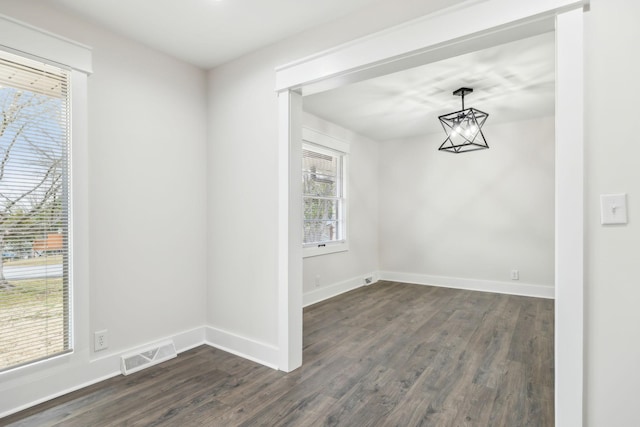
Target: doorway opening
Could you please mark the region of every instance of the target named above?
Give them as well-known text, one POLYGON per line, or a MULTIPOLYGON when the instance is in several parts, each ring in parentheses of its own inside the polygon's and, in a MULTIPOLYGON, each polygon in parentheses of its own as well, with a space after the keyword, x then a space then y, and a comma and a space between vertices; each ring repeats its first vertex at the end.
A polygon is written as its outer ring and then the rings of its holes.
POLYGON ((556 308, 555 353, 556 425, 580 425, 582 421, 582 395, 583 229, 582 38, 582 12, 578 3, 570 12, 562 0, 550 5, 508 5, 497 15, 491 2, 472 5, 462 11, 457 10, 422 20, 344 46, 277 69, 277 88, 279 92, 279 151, 280 167, 279 264, 279 328, 280 370, 291 371, 302 364, 302 252, 300 196, 301 192, 300 168, 302 131, 302 96, 353 82, 495 45, 555 30, 556 38, 556 151, 555 162, 557 172, 555 186, 555 292, 556 308))

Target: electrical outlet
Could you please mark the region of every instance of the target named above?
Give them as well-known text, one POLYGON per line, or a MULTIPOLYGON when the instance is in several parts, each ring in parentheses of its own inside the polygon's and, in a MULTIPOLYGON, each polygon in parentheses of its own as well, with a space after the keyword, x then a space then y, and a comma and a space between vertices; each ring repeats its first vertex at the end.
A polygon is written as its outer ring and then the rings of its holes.
POLYGON ((511 269, 511 280, 519 280, 519 271, 517 269, 513 269, 512 271, 511 269))
POLYGON ((94 351, 100 351, 108 348, 108 331, 106 330, 101 330, 103 331, 98 331, 94 332, 94 351))

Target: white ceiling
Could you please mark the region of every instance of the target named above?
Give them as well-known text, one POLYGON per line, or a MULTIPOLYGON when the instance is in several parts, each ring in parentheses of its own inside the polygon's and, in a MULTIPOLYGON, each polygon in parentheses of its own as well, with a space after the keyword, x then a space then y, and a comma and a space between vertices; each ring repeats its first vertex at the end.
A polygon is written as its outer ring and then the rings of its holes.
MULTIPOLYGON (((306 111, 376 140, 384 140, 408 137, 442 131, 437 116, 460 109, 460 97, 451 95, 453 91, 462 86, 475 88, 465 99, 467 105, 489 113, 488 123, 499 123, 552 115, 554 111, 555 94, 554 33, 550 33, 468 54, 305 97, 304 106, 306 111)), ((182 60, 207 69, 308 29, 334 20, 381 1, 377 0, 110 0, 50 0, 55 4, 125 36, 182 60)))
POLYGON ((541 35, 433 63, 328 91, 304 97, 303 104, 306 111, 375 140, 384 140, 404 138, 438 132, 444 133, 438 119, 439 115, 461 110, 461 100, 459 96, 452 96, 452 92, 461 87, 471 87, 475 91, 465 97, 465 107, 473 107, 490 114, 486 125, 553 115, 555 106, 555 53, 554 32, 541 35))
POLYGON ((51 0, 56 4, 116 32, 180 59, 206 69, 210 68, 318 25, 334 20, 380 0, 51 0))

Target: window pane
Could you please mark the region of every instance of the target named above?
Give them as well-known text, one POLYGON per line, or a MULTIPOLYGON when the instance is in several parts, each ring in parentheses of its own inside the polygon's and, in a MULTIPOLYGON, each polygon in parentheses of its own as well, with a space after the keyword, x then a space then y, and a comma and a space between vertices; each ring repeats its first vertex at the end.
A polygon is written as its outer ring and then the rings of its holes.
POLYGON ((313 173, 303 172, 303 195, 316 196, 336 197, 338 194, 335 177, 331 177, 320 175, 313 173))
POLYGON ((304 216, 305 220, 338 220, 339 204, 339 200, 334 200, 322 199, 306 198, 304 201, 304 216))
POLYGON ((313 243, 318 243, 336 241, 341 239, 339 236, 338 221, 322 221, 306 220, 304 223, 304 242, 308 244, 313 243))
POLYGON ((70 350, 68 268, 68 162, 69 118, 68 74, 63 70, 3 53, 0 57, 0 109, 2 116, 0 129, 0 370, 27 363, 70 350))
POLYGON ((337 157, 320 153, 307 149, 303 149, 303 172, 312 172, 335 177, 338 169, 337 157))
POLYGON ((339 163, 340 163, 339 157, 319 153, 309 150, 303 150, 303 168, 302 172, 303 182, 303 194, 307 195, 324 196, 338 196, 339 163))

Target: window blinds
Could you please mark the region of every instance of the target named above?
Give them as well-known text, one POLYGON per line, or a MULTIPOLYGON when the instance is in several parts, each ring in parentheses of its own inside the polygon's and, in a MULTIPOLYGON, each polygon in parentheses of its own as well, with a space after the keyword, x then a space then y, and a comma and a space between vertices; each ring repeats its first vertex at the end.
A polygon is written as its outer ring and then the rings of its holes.
POLYGON ((69 250, 69 154, 70 124, 69 73, 65 70, 0 51, 0 251, 0 371, 71 351, 70 329, 69 250))

